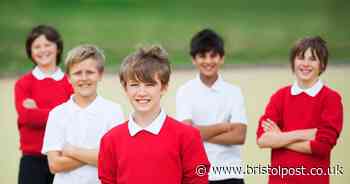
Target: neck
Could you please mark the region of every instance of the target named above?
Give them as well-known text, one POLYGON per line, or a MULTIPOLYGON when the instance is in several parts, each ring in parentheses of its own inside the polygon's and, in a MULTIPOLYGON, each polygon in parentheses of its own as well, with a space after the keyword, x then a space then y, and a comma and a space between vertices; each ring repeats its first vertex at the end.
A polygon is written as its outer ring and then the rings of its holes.
POLYGON ((86 97, 78 95, 74 95, 73 98, 74 101, 79 107, 84 108, 91 104, 96 98, 97 96, 97 94, 94 95, 86 97))
POLYGON ((218 78, 218 74, 217 74, 214 76, 210 76, 210 77, 203 75, 200 74, 200 78, 201 80, 206 86, 211 87, 215 82, 218 78))
POLYGON ((42 72, 49 75, 53 74, 57 69, 57 66, 54 64, 50 65, 45 65, 43 66, 37 65, 42 72))
POLYGON ((306 89, 310 88, 317 83, 319 79, 317 77, 316 79, 308 81, 297 81, 298 85, 301 89, 306 89))
POLYGON ((136 123, 143 128, 147 127, 148 126, 157 118, 161 111, 161 109, 159 108, 154 111, 150 112, 137 112, 136 110, 133 116, 135 123, 136 123))

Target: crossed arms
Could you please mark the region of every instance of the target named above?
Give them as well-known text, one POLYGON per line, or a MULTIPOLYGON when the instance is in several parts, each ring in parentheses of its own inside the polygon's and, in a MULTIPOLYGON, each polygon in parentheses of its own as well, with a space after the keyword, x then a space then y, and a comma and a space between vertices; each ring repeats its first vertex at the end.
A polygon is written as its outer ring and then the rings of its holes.
POLYGON ((284 148, 298 152, 309 154, 311 154, 312 153, 310 143, 310 141, 315 139, 316 132, 317 130, 316 128, 310 129, 304 129, 296 130, 292 131, 282 132, 275 122, 269 119, 268 119, 264 121, 263 120, 261 125, 264 131, 264 133, 258 138, 257 143, 260 148, 270 148, 275 149, 280 148, 284 148))
POLYGON ((197 125, 193 123, 191 119, 187 119, 182 121, 185 123, 191 125, 199 129, 201 136, 204 141, 216 144, 228 145, 232 145, 234 144, 238 145, 240 144, 244 144, 245 140, 246 132, 246 125, 242 123, 236 123, 224 122, 218 123, 211 125, 197 125))
POLYGON ((97 163, 98 151, 97 149, 90 149, 82 148, 70 145, 66 145, 61 151, 49 151, 47 155, 48 155, 48 159, 50 172, 54 173, 65 172, 73 170, 78 168, 84 165, 89 165, 97 167, 97 163))

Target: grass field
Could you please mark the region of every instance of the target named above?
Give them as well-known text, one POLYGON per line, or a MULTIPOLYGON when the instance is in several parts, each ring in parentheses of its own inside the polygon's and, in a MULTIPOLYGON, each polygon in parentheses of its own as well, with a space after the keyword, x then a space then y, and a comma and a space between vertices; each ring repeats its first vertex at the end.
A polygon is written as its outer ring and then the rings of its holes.
MULTIPOLYGON (((243 150, 243 154, 245 162, 251 164, 264 163, 268 163, 269 159, 269 150, 259 150, 255 143, 255 132, 258 118, 261 115, 270 95, 280 87, 292 82, 293 78, 288 67, 242 67, 230 68, 222 71, 223 78, 228 81, 241 87, 246 99, 246 106, 248 117, 248 129, 247 140, 243 150)), ((4 78, 0 80, 1 87, 0 100, 0 119, 0 143, 1 147, 0 158, 0 183, 16 183, 18 167, 18 163, 20 155, 18 148, 18 134, 16 126, 16 113, 14 108, 12 92, 15 78, 4 78)), ((338 163, 344 168, 344 175, 331 177, 332 183, 337 184, 345 184, 349 182, 350 178, 350 159, 347 155, 350 137, 349 126, 347 123, 349 119, 350 95, 350 87, 346 81, 345 77, 350 71, 350 65, 330 67, 322 77, 327 84, 341 93, 343 97, 344 111, 345 118, 343 131, 339 143, 334 149, 332 159, 333 166, 338 163)), ((99 93, 103 96, 121 104, 126 114, 130 112, 130 106, 123 93, 116 75, 107 74, 101 84, 99 93)), ((176 70, 171 77, 171 81, 169 90, 167 94, 163 99, 163 106, 170 116, 175 114, 175 93, 177 88, 186 81, 192 78, 196 75, 194 70, 176 70)), ((246 176, 246 184, 266 183, 267 176, 246 176)))
POLYGON ((349 0, 295 0, 291 1, 269 0, 262 1, 258 0, 224 0, 220 1, 202 0, 180 0, 176 1, 152 0, 143 1, 131 0, 83 0, 77 1, 63 0, 57 1, 35 0, 7 0, 1 1, 0 12, 0 52, 1 60, 0 75, 13 75, 27 70, 32 64, 25 58, 24 42, 27 34, 33 26, 44 23, 52 25, 58 28, 62 35, 65 43, 65 52, 72 47, 82 43, 95 43, 105 50, 110 66, 116 66, 124 56, 140 43, 160 43, 168 50, 175 66, 188 64, 188 46, 191 36, 202 28, 210 27, 218 31, 226 40, 227 62, 234 58, 235 63, 263 63, 278 63, 286 59, 289 49, 295 40, 305 36, 320 35, 328 41, 332 56, 335 62, 341 63, 350 62, 348 51, 350 50, 350 24, 348 20, 350 4, 349 0))

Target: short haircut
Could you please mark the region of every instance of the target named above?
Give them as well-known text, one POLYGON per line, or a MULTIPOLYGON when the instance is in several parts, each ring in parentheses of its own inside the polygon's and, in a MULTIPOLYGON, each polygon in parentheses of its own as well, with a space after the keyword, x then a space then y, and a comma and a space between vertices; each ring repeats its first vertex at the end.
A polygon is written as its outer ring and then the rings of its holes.
POLYGON ((209 52, 213 52, 218 54, 222 57, 223 57, 225 53, 224 48, 224 42, 223 40, 217 33, 210 29, 205 29, 195 34, 191 40, 190 47, 190 55, 194 58, 195 58, 197 54, 204 54, 209 52))
POLYGON ((298 40, 293 47, 290 52, 290 62, 293 73, 294 71, 294 62, 296 57, 299 56, 304 56, 306 50, 310 48, 313 58, 316 55, 320 62, 321 69, 320 70, 320 74, 324 72, 326 69, 328 63, 328 59, 329 53, 326 43, 320 36, 316 36, 314 37, 308 37, 298 40))
POLYGON ((146 83, 156 84, 155 76, 158 76, 162 85, 162 87, 167 86, 170 78, 171 70, 170 64, 167 52, 160 46, 154 45, 147 47, 143 47, 139 49, 133 53, 127 56, 123 61, 120 68, 119 76, 121 84, 126 88, 127 81, 130 80, 140 81, 146 83))
POLYGON ((56 44, 57 48, 56 65, 59 65, 61 61, 61 57, 63 50, 63 42, 59 33, 54 27, 47 25, 38 25, 31 30, 27 36, 26 41, 26 45, 25 43, 27 57, 36 65, 37 64, 34 60, 32 56, 32 44, 34 41, 35 40, 42 35, 44 35, 45 36, 47 40, 56 44))
POLYGON ((87 59, 94 59, 97 63, 97 68, 100 73, 102 73, 104 71, 104 67, 105 57, 102 50, 97 47, 97 46, 89 44, 83 44, 85 45, 80 45, 74 48, 69 51, 65 60, 65 66, 66 66, 65 70, 68 75, 70 71, 70 68, 75 64, 80 63, 87 59))

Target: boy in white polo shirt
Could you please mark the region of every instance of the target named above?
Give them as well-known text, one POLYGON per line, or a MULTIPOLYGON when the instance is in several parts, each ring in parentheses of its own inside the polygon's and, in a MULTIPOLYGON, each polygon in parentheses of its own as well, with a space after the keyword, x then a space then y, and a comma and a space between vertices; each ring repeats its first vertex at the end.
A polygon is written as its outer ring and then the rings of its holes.
POLYGON ((71 50, 66 59, 66 71, 74 90, 74 93, 69 101, 58 106, 50 112, 45 133, 42 153, 47 154, 50 171, 55 174, 54 180, 54 184, 94 184, 99 183, 97 175, 97 159, 100 139, 106 132, 117 124, 124 122, 123 114, 120 106, 97 95, 97 84, 102 79, 105 58, 102 52, 96 46, 90 45, 81 45, 71 50))
POLYGON ((219 74, 219 68, 224 62, 224 43, 222 38, 216 33, 209 29, 204 29, 196 34, 191 41, 191 50, 192 62, 197 68, 200 74, 194 79, 189 81, 178 89, 176 97, 176 112, 178 120, 191 125, 199 129, 202 137, 207 154, 212 166, 209 175, 210 184, 218 183, 223 184, 244 183, 243 177, 243 173, 226 172, 218 171, 222 168, 229 170, 229 167, 242 167, 240 154, 241 146, 245 141, 247 119, 246 118, 244 104, 244 100, 240 88, 225 82, 219 74))

